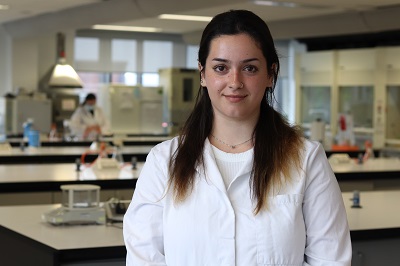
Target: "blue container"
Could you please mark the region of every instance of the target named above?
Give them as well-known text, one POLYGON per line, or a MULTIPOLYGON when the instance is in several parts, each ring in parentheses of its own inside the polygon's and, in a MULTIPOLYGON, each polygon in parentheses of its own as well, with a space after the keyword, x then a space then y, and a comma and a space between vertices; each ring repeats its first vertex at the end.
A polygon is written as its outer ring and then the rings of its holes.
POLYGON ((40 145, 40 135, 38 130, 30 130, 28 134, 28 145, 32 147, 39 147, 40 145))
POLYGON ((32 124, 28 122, 25 122, 23 125, 23 137, 26 139, 28 139, 29 135, 29 133, 31 129, 32 124))

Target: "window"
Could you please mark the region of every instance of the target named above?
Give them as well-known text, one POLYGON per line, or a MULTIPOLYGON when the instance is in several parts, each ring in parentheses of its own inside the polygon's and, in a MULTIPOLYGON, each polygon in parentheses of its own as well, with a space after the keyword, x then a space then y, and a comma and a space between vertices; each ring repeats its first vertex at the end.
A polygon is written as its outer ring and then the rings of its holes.
POLYGON ((198 54, 199 46, 197 45, 188 45, 186 51, 186 67, 188 68, 197 69, 198 67, 198 54))
POLYGON ((109 74, 105 73, 93 72, 78 72, 78 74, 83 82, 84 86, 83 90, 85 94, 90 93, 88 92, 96 93, 98 90, 100 88, 106 84, 110 83, 110 78, 109 74))
POLYGON ((135 33, 134 38, 129 32, 129 35, 116 35, 109 33, 98 38, 92 37, 92 32, 89 37, 82 35, 75 38, 75 67, 84 84, 83 93, 92 92, 96 93, 107 84, 114 83, 132 86, 136 85, 149 86, 159 86, 159 69, 174 67, 174 63, 179 65, 178 61, 184 64, 187 63, 186 68, 197 68, 197 56, 198 46, 189 46, 185 44, 176 36, 165 36, 157 37, 135 33))
POLYGON ((143 86, 159 86, 159 74, 157 73, 143 73, 142 78, 142 82, 141 82, 143 86))
POLYGON ((137 71, 137 43, 135 40, 115 39, 111 39, 111 57, 112 71, 122 72, 129 71, 133 72, 137 71))
POLYGON ((75 61, 95 61, 95 62, 99 61, 99 39, 95 38, 79 37, 75 38, 75 61))
POLYGON ((168 68, 173 66, 172 61, 172 57, 173 51, 172 46, 172 42, 166 41, 143 41, 143 72, 149 72, 158 73, 159 68, 168 68))
POLYGON ((75 39, 74 60, 74 66, 77 70, 84 71, 100 71, 99 66, 101 65, 100 50, 100 40, 97 38, 76 37, 75 39))

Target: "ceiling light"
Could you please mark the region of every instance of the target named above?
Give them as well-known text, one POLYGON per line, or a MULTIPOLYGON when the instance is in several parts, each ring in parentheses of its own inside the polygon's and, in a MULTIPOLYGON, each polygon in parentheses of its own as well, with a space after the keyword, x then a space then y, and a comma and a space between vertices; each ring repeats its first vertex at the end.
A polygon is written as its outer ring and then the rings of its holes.
POLYGON ((300 8, 306 8, 319 9, 323 9, 332 8, 332 6, 323 5, 313 4, 301 4, 292 2, 288 2, 276 0, 253 0, 252 2, 257 5, 271 6, 278 7, 300 8))
POLYGON ((261 0, 256 0, 252 2, 257 5, 274 6, 293 7, 291 8, 299 6, 296 3, 288 2, 275 1, 261 0))
POLYGON ((0 4, 0 10, 8 10, 9 8, 9 6, 7 5, 0 4))
POLYGON ((212 17, 204 16, 198 16, 184 15, 166 14, 162 14, 158 16, 158 18, 163 19, 177 20, 194 21, 208 22, 211 21, 212 17))
POLYGON ((126 31, 145 32, 160 32, 163 30, 159 28, 149 27, 142 27, 128 26, 110 25, 93 25, 92 27, 93 29, 102 30, 107 30, 122 31, 126 31))

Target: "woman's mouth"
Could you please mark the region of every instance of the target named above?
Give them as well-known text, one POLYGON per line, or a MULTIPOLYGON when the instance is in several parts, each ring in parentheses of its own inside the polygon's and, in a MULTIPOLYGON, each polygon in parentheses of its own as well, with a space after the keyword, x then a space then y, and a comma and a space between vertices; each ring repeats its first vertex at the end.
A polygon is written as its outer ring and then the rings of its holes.
POLYGON ((225 98, 229 101, 233 103, 236 103, 242 101, 243 99, 247 97, 247 95, 224 95, 225 98))

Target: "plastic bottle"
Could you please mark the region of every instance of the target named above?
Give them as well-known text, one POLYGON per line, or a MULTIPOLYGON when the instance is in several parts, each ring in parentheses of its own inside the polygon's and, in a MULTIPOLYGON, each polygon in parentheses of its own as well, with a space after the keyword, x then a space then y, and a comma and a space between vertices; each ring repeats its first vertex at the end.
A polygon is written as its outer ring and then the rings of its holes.
POLYGON ((33 124, 33 120, 32 118, 28 118, 23 124, 23 138, 25 141, 29 141, 28 140, 29 133, 32 128, 33 124))

